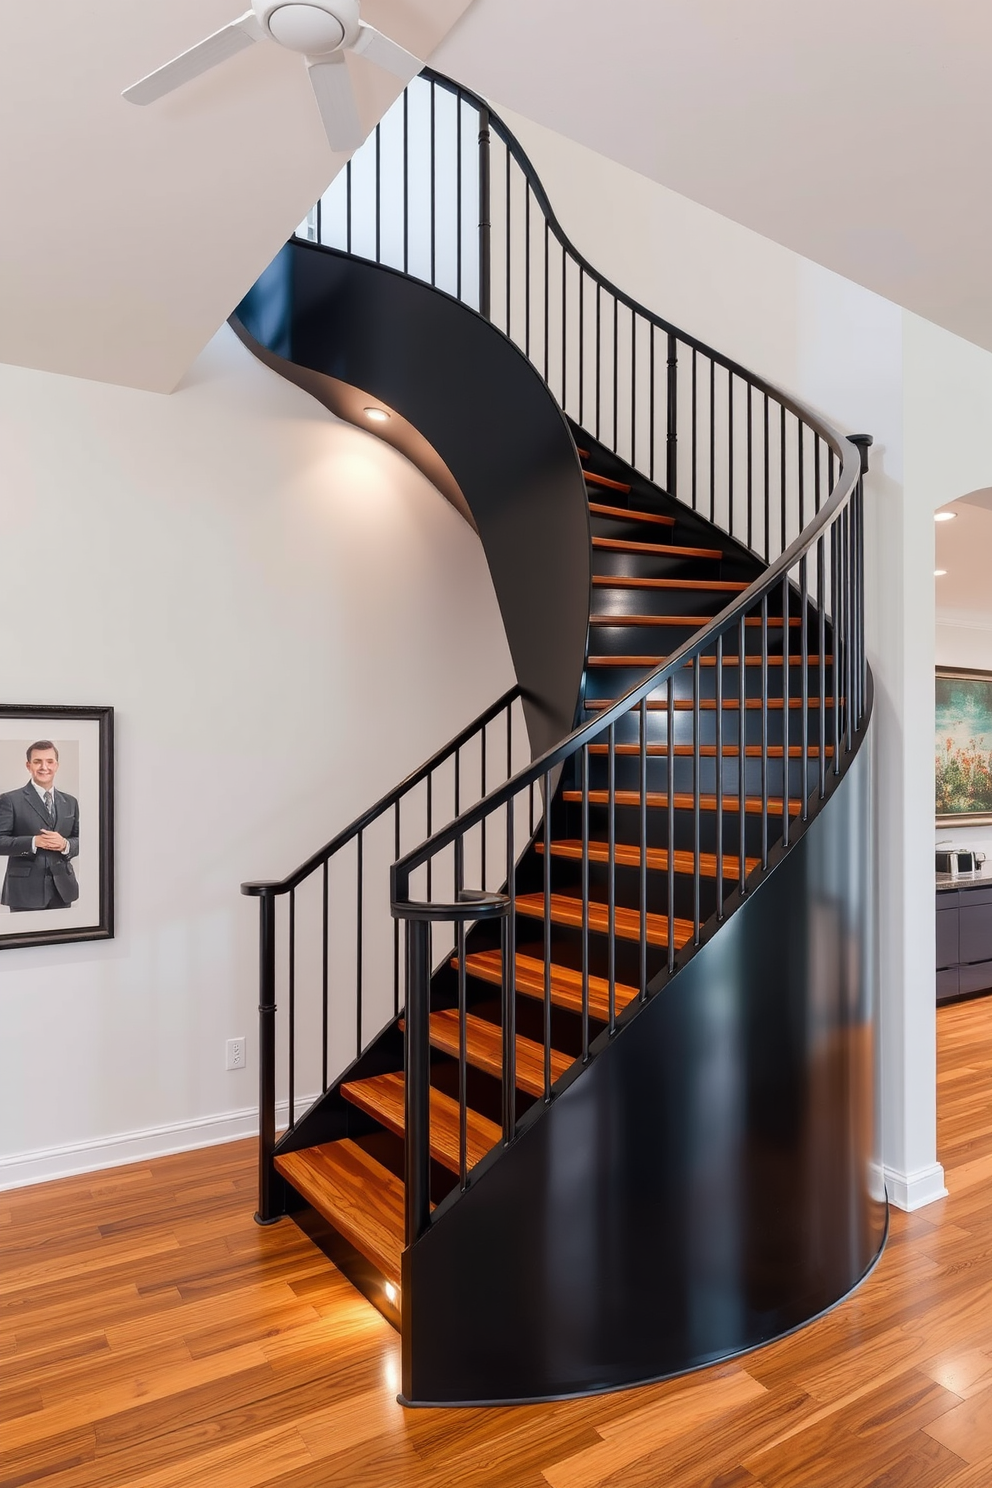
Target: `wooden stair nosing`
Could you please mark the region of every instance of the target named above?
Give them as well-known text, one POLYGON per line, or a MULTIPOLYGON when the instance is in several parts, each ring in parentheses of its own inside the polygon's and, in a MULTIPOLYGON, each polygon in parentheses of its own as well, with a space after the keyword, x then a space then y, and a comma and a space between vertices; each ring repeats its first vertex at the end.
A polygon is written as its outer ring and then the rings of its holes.
POLYGON ((405 1223, 404 1184, 349 1138, 320 1146, 275 1156, 275 1167, 316 1210, 394 1285, 400 1286, 405 1223))
MULTIPOLYGON (((640 806, 640 792, 616 790, 614 798, 617 806, 640 806)), ((661 792, 648 792, 646 798, 649 809, 668 809, 668 794, 661 792)), ((674 796, 675 810, 690 810, 694 808, 695 798, 690 792, 676 792, 674 796)), ((745 796, 745 813, 751 815, 760 815, 762 810, 762 797, 745 796)), ((609 804, 609 792, 604 790, 590 790, 588 794, 589 803, 596 806, 609 804)), ((768 797, 768 812, 770 817, 781 817, 783 804, 780 797, 768 797)), ((706 794, 699 797, 700 809, 707 812, 716 810, 716 794, 706 794)), ((739 809, 739 797, 725 794, 723 800, 723 811, 737 813, 739 809)), ((561 798, 570 803, 582 801, 582 790, 564 790, 561 798)), ((802 804, 797 798, 789 797, 789 816, 799 815, 802 804)))
POLYGON ((724 557, 722 550, 677 545, 640 542, 636 540, 621 539, 593 536, 592 545, 594 550, 617 552, 654 557, 658 556, 692 558, 717 561, 722 561, 724 557))
MULTIPOLYGON (((573 1013, 582 1014, 582 973, 553 963, 551 967, 551 1000, 554 1005, 573 1013)), ((515 958, 515 986, 518 994, 543 1001, 545 994, 544 962, 519 951, 515 958)), ((466 956, 466 970, 468 974, 494 985, 502 985, 502 962, 500 950, 471 953, 466 956)), ((607 1023, 609 1015, 609 985, 607 979, 589 975, 588 986, 590 1016, 600 1022, 607 1023)), ((617 982, 615 986, 615 1007, 617 1014, 638 996, 636 988, 617 982)), ((452 965, 457 967, 457 960, 452 957, 452 965)))
MULTIPOLYGON (((594 587, 659 589, 723 593, 741 593, 750 586, 746 581, 716 580, 705 580, 597 574, 592 577, 594 587)), ((702 617, 699 626, 705 625, 710 617, 702 617)))
POLYGON ((676 521, 674 517, 658 513, 652 513, 590 501, 589 510, 592 515, 613 519, 646 523, 674 528, 676 521))
MULTIPOLYGON (((550 906, 552 922, 574 928, 582 928, 583 901, 565 894, 551 893, 550 906)), ((640 912, 617 905, 614 911, 614 923, 616 936, 625 940, 640 941, 640 912)), ((648 944, 658 947, 668 947, 668 916, 649 912, 646 917, 646 934, 648 944)), ((517 895, 515 900, 517 913, 532 918, 545 919, 545 897, 542 893, 517 895)), ((609 929, 608 905, 591 900, 588 905, 588 926, 591 933, 606 934, 609 929)), ((681 949, 693 935, 693 926, 689 920, 675 918, 675 949, 681 949)))
POLYGON ((584 470, 583 471, 584 480, 588 483, 605 488, 619 491, 625 494, 629 494, 632 488, 629 483, 619 481, 584 470))
MULTIPOLYGON (((466 1055, 468 1063, 498 1079, 502 1078, 502 1030, 500 1026, 469 1013, 466 1018, 466 1055)), ((516 1085, 533 1096, 544 1096, 544 1050, 542 1044, 518 1034, 516 1041, 516 1085)), ((459 1016, 456 1008, 430 1014, 430 1041, 433 1046, 457 1059, 459 1055, 459 1016)), ((572 1057, 552 1048, 550 1054, 552 1084, 556 1081, 573 1062, 572 1057)))
MULTIPOLYGON (((392 1072, 342 1084, 340 1094, 397 1135, 403 1136, 405 1128, 404 1074, 392 1072)), ((432 1157, 453 1172, 459 1173, 459 1103, 432 1086, 430 1092, 430 1148, 432 1157)), ((473 1166, 502 1138, 501 1128, 469 1107, 467 1114, 467 1160, 469 1168, 473 1166)))
MULTIPOLYGON (((583 845, 580 840, 564 839, 552 841, 551 856, 581 862, 583 845)), ((629 844, 615 843, 614 860, 619 867, 639 867, 641 862, 640 847, 629 844)), ((668 871, 668 849, 649 847, 646 852, 646 865, 650 871, 668 871)), ((676 873, 680 875, 692 875, 694 871, 694 854, 690 851, 676 849, 674 856, 676 873)), ((714 880, 717 875, 716 853, 700 853, 700 877, 714 880)), ((590 841, 588 845, 589 862, 609 863, 609 848, 606 842, 590 841)), ((725 853, 723 861, 724 878, 739 879, 739 857, 725 853)), ((758 866, 760 858, 745 858, 745 871, 748 876, 758 866)), ((543 855, 544 843, 539 840, 535 844, 538 855, 543 855)))

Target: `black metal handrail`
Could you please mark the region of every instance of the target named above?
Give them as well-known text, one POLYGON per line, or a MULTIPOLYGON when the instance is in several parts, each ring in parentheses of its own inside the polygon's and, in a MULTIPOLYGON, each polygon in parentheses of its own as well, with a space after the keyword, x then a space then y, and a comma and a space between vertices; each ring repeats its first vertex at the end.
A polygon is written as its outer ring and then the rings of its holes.
MULTIPOLYGON (((435 778, 449 762, 453 766, 452 795, 455 816, 463 807, 462 754, 476 740, 479 744, 477 795, 485 795, 492 768, 487 747, 487 729, 502 718, 506 725, 505 775, 512 770, 512 711, 523 695, 515 684, 434 754, 291 873, 278 880, 251 880, 241 884, 242 895, 259 898, 259 1206, 256 1218, 266 1223, 278 1216, 272 1160, 276 1144, 277 901, 287 897, 285 984, 288 1004, 286 1039, 287 1133, 297 1125, 297 890, 320 873, 321 964, 320 969, 320 1087, 326 1093, 330 1083, 330 984, 331 864, 353 843, 356 847, 354 947, 355 951, 355 1059, 381 1031, 377 1023, 368 1034, 365 1027, 364 986, 365 838, 378 821, 393 814, 392 859, 399 855, 402 839, 402 807, 423 785, 426 789, 425 816, 432 824, 435 810, 435 778)), ((392 1018, 398 1017, 400 1006, 401 957, 398 925, 394 923, 392 954, 392 1018)), ((379 879, 379 900, 384 922, 387 909, 385 874, 379 879)))

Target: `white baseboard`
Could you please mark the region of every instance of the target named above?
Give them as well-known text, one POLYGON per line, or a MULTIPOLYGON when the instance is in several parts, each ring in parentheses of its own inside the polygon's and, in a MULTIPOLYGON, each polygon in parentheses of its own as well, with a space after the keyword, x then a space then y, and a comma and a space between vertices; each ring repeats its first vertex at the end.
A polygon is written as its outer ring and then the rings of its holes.
MULTIPOLYGON (((70 1144, 36 1150, 0 1158, 0 1191, 143 1161, 180 1152, 221 1144, 258 1135, 258 1109, 253 1106, 230 1112, 182 1121, 70 1144)), ((284 1128, 288 1115, 288 1102, 276 1103, 276 1129, 284 1128)), ((314 1097, 296 1100, 297 1113, 305 1112, 314 1097)))
POLYGON ((909 1173, 905 1173, 886 1166, 884 1170, 888 1198, 893 1205, 905 1211, 914 1211, 947 1196, 943 1168, 938 1162, 930 1166, 909 1173))

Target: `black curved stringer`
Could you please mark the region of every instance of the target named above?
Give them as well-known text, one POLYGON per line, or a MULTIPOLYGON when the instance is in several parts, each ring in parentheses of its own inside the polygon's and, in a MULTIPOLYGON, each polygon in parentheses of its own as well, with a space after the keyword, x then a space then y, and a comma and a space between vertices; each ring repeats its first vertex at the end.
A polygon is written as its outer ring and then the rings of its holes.
MULTIPOLYGON (((787 850, 769 842, 769 871, 742 897, 739 854, 749 876, 762 859, 761 813, 744 812, 744 834, 724 834, 722 896, 718 896, 714 830, 717 769, 724 769, 724 810, 737 814, 738 728, 745 728, 746 797, 781 797, 786 770, 794 804, 801 798, 804 762, 793 733, 784 751, 782 717, 801 690, 801 660, 789 653, 800 605, 793 593, 789 615, 769 606, 768 738, 760 740, 760 621, 745 624, 743 657, 724 647, 722 756, 716 759, 716 655, 701 665, 698 751, 693 747, 691 670, 675 683, 673 782, 668 782, 666 699, 652 697, 648 711, 648 986, 661 992, 639 1004, 640 810, 622 795, 638 789, 637 714, 618 724, 614 962, 618 1032, 608 1036, 606 747, 589 751, 590 1049, 581 1036, 583 786, 575 759, 564 768, 551 808, 552 1034, 557 1082, 550 1104, 517 1052, 519 1136, 478 1160, 466 1191, 442 1160, 433 1162, 434 1223, 403 1255, 404 1400, 413 1405, 527 1401, 616 1388, 693 1368, 777 1337, 835 1303, 870 1269, 884 1238, 884 1194, 873 1178, 873 1069, 869 915, 867 750, 813 804, 809 826, 787 850), (669 851, 674 847, 677 975, 668 981, 669 851), (699 783, 699 877, 694 879, 695 807, 681 802, 699 783), (668 843, 669 785, 676 791, 675 840, 668 843), (695 916, 705 926, 698 949, 691 944, 695 916)), ((528 690, 534 755, 642 679, 764 570, 759 560, 575 428, 574 441, 542 381, 504 339, 469 309, 391 271, 295 242, 285 250, 277 276, 280 314, 256 300, 239 308, 242 335, 290 377, 293 363, 338 377, 382 398, 425 434, 458 480, 484 543, 520 679, 528 690)), ((350 1137, 397 1179, 403 1176, 403 1143, 341 1094, 341 1085, 404 1069, 402 1030, 394 1023, 296 1127, 282 1152, 350 1137)), ((516 1034, 539 1043, 544 1034, 544 824, 517 865, 516 1034)), ((478 925, 466 945, 470 1015, 500 1024, 499 931, 478 925)), ((809 695, 828 699, 807 740, 806 786, 814 794, 818 726, 833 738, 830 646, 807 660, 809 695)), ((469 1070, 468 1105, 488 1122, 500 1122, 501 1085, 481 1064, 469 1070)), ((457 1061, 439 1038, 430 1069, 434 1088, 457 1096, 457 1061)), ((437 1013, 456 1005, 456 970, 447 964, 433 977, 431 1007, 437 1013)))

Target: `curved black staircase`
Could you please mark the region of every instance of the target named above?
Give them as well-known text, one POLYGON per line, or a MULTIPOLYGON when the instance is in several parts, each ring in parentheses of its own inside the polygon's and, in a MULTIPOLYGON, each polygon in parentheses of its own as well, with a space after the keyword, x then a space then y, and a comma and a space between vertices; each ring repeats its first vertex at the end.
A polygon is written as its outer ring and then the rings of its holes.
POLYGON ((512 744, 515 691, 287 880, 243 887, 261 900, 262 1046, 261 1218, 290 1210, 403 1333, 404 1397, 410 1404, 531 1400, 623 1386, 707 1363, 780 1335, 843 1297, 874 1261, 884 1233, 884 1198, 874 1178, 867 751, 872 685, 864 660, 861 560, 862 453, 807 410, 619 295, 567 243, 521 150, 477 98, 431 77, 481 124, 480 192, 492 190, 491 132, 505 147, 505 264, 493 264, 492 199, 481 199, 476 311, 385 266, 295 241, 239 313, 240 332, 261 355, 322 396, 316 373, 377 397, 426 435, 456 481, 486 546, 523 688, 534 759, 521 769, 512 744), (298 898, 316 881, 322 904, 322 1096, 296 1118, 298 898), (368 1014, 365 841, 380 822, 393 823, 392 913, 406 928, 405 952, 395 940, 391 1015, 382 1027, 368 1014), (357 848, 357 1039, 337 1076, 328 1055, 336 988, 329 973, 333 865, 357 848), (275 1142, 276 912, 287 906, 288 1130, 275 1142), (512 222, 511 162, 526 178, 526 319, 518 336, 510 283, 519 255, 512 222), (584 281, 595 282, 595 379, 569 364, 569 262, 578 266, 578 344, 593 339, 584 281), (531 202, 537 202, 544 253, 543 333, 532 346, 531 202), (426 838, 404 853, 403 811, 426 789, 426 838), (629 311, 629 408, 622 409, 620 307, 629 311), (560 382, 549 313, 560 297, 560 382), (503 335, 494 325, 493 286, 505 286, 503 335), (562 245, 561 280, 550 278, 549 241, 562 245), (448 922, 455 927, 448 948, 430 933, 448 922), (472 750, 480 767, 469 789, 464 764, 472 750), (659 441, 667 491, 653 482, 659 441), (549 393, 575 418, 569 433, 549 393), (720 428, 717 374, 727 380, 720 428))

